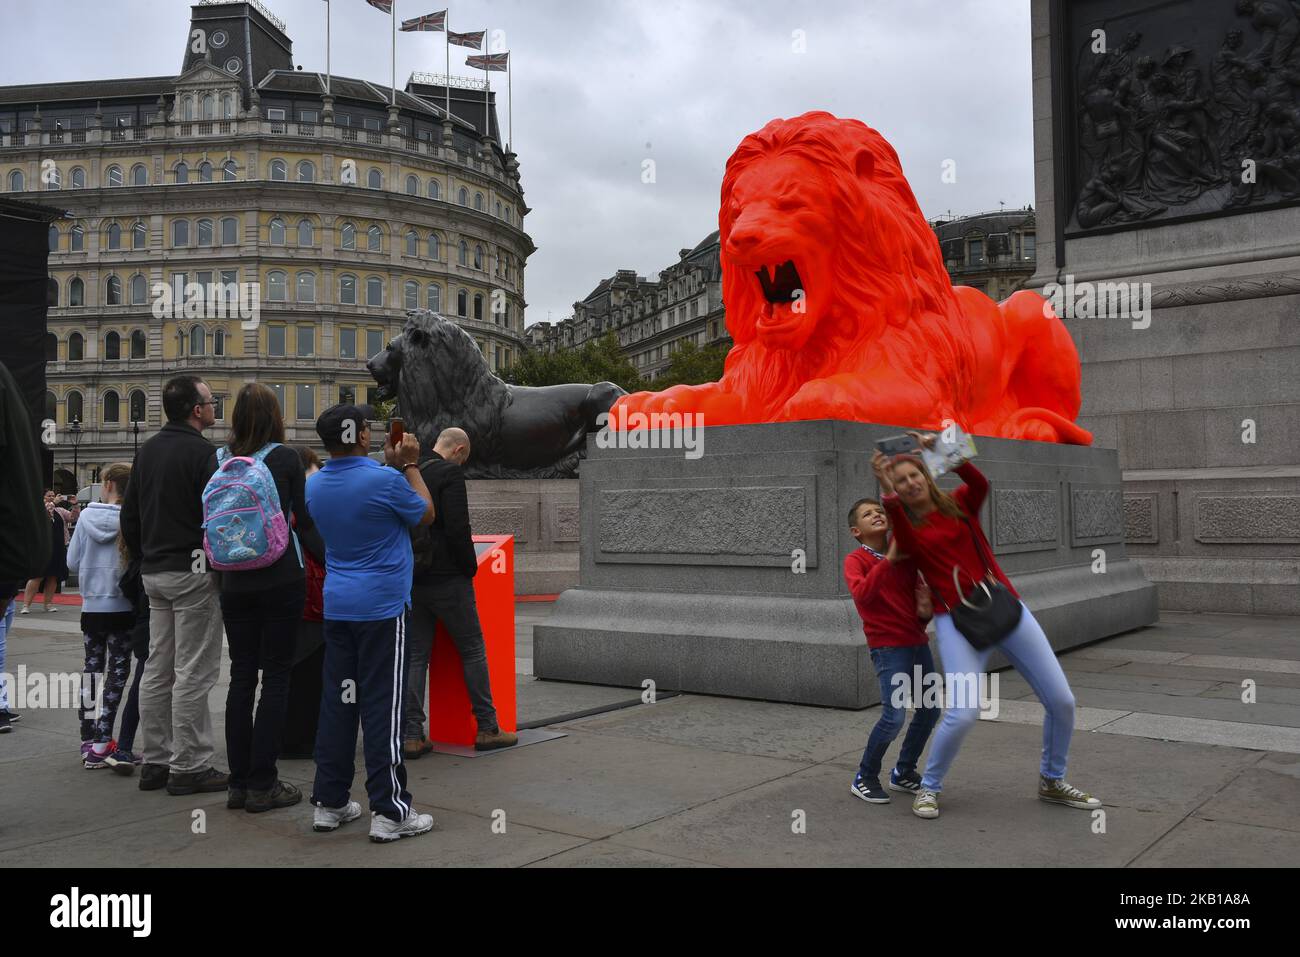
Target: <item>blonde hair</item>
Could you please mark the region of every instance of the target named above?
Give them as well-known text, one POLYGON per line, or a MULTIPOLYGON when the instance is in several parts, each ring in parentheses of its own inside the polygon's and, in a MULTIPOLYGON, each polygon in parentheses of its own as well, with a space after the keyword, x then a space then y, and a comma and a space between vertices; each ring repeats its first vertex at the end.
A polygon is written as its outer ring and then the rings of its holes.
MULTIPOLYGON (((100 475, 101 485, 112 482, 119 497, 124 499, 132 470, 132 464, 123 462, 109 464, 100 475)), ((117 542, 120 563, 124 568, 129 562, 129 553, 123 536, 119 530, 117 542)))

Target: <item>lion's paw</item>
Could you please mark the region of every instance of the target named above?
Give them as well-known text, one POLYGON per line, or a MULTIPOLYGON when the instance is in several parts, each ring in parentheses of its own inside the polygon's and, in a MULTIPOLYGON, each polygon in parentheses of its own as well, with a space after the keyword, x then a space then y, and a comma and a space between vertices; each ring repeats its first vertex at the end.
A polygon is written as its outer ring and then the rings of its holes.
POLYGON ((1003 430, 1003 437, 1022 440, 1055 443, 1060 442, 1061 438, 1057 429, 1053 424, 1042 419, 1034 418, 1025 418, 1003 430))
POLYGON ((782 409, 781 418, 788 420, 840 419, 852 420, 856 418, 857 401, 843 387, 823 379, 809 381, 786 402, 782 409))

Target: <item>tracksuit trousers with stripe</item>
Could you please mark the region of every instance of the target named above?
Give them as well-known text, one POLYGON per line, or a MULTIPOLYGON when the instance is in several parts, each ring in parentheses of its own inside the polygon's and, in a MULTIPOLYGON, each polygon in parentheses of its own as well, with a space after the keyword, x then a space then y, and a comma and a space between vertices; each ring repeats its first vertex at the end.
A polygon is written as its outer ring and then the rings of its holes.
POLYGON ((325 620, 323 624, 325 651, 322 678, 322 694, 314 756, 317 769, 311 801, 319 807, 340 808, 347 804, 354 775, 358 724, 362 730, 370 810, 394 821, 403 821, 411 810, 411 796, 406 789, 406 770, 402 760, 401 741, 406 663, 406 612, 398 617, 374 621, 325 620))

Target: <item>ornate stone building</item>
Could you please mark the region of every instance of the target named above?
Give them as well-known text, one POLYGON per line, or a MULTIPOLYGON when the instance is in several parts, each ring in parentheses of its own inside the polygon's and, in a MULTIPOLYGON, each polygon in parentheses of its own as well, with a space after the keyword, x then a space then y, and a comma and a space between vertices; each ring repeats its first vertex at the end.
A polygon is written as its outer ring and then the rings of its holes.
POLYGON ((644 378, 653 379, 666 369, 675 350, 688 340, 701 347, 713 346, 730 347, 721 295, 720 245, 717 230, 689 249, 679 250, 679 261, 661 271, 657 281, 638 276, 634 270, 619 270, 611 277, 600 282, 583 300, 574 303, 575 315, 555 323, 539 322, 529 327, 526 334, 531 346, 547 351, 576 348, 592 337, 598 338, 612 330, 617 334, 621 348, 644 378))
POLYGON ((939 241, 946 267, 953 284, 971 286, 982 290, 995 301, 1001 301, 1025 285, 1035 271, 1037 262, 1035 214, 1032 208, 1003 210, 960 217, 941 217, 930 222, 939 241))
MULTIPOLYGON (((68 214, 50 230, 51 305, 47 340, 47 414, 65 431, 76 418, 82 431, 77 486, 90 482, 101 465, 130 456, 134 444, 161 426, 161 384, 179 370, 201 374, 221 398, 213 440, 224 440, 230 399, 246 381, 265 381, 280 395, 290 440, 317 444, 313 423, 320 410, 342 399, 365 400, 372 384, 364 363, 400 329, 406 308, 429 307, 456 319, 476 338, 493 370, 507 366, 524 344, 524 265, 534 246, 524 230, 525 202, 515 155, 503 147, 492 104, 485 128, 484 86, 472 80, 414 75, 390 104, 390 90, 379 84, 294 69, 286 27, 257 2, 194 4, 181 75, 0 87, 0 187, 11 195, 63 207, 68 214), (194 31, 202 31, 207 49, 195 53, 194 31)), ((71 450, 59 443, 55 466, 70 485, 71 450)))

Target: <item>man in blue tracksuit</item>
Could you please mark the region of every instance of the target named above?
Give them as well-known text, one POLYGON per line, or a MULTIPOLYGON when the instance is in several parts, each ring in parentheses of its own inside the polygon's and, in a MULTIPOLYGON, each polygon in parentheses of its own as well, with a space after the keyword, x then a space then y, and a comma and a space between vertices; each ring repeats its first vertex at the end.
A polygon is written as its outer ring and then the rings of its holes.
POLYGON ((361 815, 360 804, 349 800, 359 722, 363 733, 368 795, 372 814, 370 840, 387 843, 432 830, 432 816, 414 811, 402 759, 402 704, 405 679, 407 610, 413 567, 409 528, 434 521, 434 505, 418 469, 419 443, 409 432, 399 447, 385 444, 386 467, 369 458, 371 409, 367 406, 337 405, 323 411, 315 426, 331 458, 307 485, 307 508, 326 545, 323 689, 315 750, 314 831, 331 831, 361 815))

